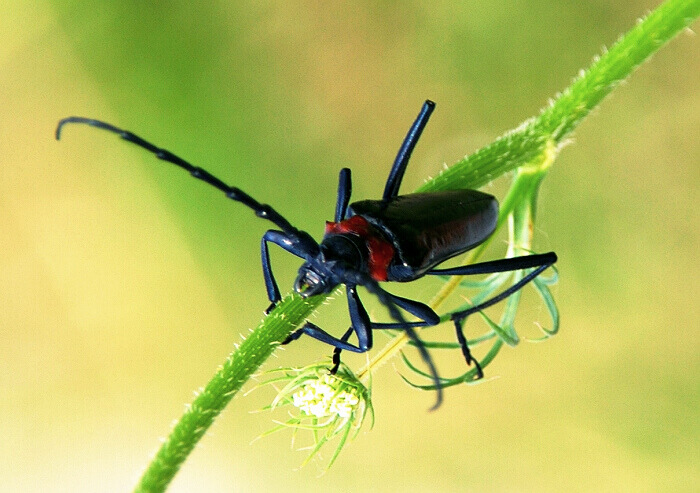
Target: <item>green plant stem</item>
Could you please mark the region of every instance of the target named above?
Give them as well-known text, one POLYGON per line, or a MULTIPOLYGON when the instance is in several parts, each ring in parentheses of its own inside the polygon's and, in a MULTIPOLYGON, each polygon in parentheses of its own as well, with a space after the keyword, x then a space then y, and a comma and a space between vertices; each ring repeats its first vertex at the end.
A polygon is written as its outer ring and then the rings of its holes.
POLYGON ((304 299, 294 293, 285 297, 270 314, 259 324, 227 359, 204 389, 200 392, 171 431, 170 435, 162 445, 141 479, 135 491, 140 492, 155 492, 164 491, 188 455, 216 418, 242 386, 290 333, 317 308, 324 298, 316 297, 304 299))
MULTIPOLYGON (((464 188, 478 188, 496 178, 525 164, 536 162, 553 142, 560 148, 566 138, 592 109, 639 65, 700 15, 700 0, 668 0, 636 25, 608 51, 604 53, 545 109, 536 117, 457 163, 420 187, 419 192, 464 188)), ((312 313, 325 297, 320 296, 304 300, 296 295, 288 295, 229 357, 206 387, 196 398, 175 426, 142 477, 136 492, 162 492, 173 478, 186 458, 214 420, 241 387, 287 336, 312 313)))
POLYGON ((422 192, 460 188, 478 188, 498 177, 523 165, 537 160, 537 156, 545 152, 549 141, 554 141, 560 148, 574 129, 602 100, 643 62, 690 24, 700 15, 700 0, 668 0, 640 21, 608 50, 595 58, 591 66, 584 71, 537 116, 526 121, 518 127, 455 164, 421 186, 417 191, 422 192))

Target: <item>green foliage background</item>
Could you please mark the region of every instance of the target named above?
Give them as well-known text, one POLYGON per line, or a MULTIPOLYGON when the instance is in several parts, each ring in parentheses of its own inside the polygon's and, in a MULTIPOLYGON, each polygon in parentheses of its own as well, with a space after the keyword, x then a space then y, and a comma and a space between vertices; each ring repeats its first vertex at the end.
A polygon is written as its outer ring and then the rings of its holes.
MULTIPOLYGON (((415 189, 426 178, 534 114, 601 50, 657 4, 643 1, 571 2, 431 2, 353 3, 347 6, 246 2, 212 4, 120 2, 9 2, 0 5, 0 252, 0 383, 3 417, 0 421, 0 488, 7 491, 125 491, 133 485, 171 422, 267 306, 259 265, 259 237, 268 226, 241 207, 110 135, 87 128, 70 128, 60 146, 51 137, 57 119, 72 114, 100 118, 130 129, 185 157, 285 212, 291 221, 317 235, 332 214, 338 169, 353 168, 355 198, 377 197, 402 137, 426 97, 439 104, 411 163, 403 190, 415 189)), ((236 398, 176 477, 170 491, 310 491, 618 490, 690 491, 700 480, 698 297, 698 191, 700 183, 700 47, 696 36, 680 36, 635 74, 576 134, 576 144, 564 150, 543 184, 538 215, 537 250, 558 252, 561 278, 555 293, 562 315, 561 333, 546 343, 504 350, 487 372, 498 379, 479 386, 450 389, 440 412, 426 413, 434 396, 408 388, 388 365, 374 377, 375 429, 346 447, 332 470, 319 479, 315 466, 294 470, 305 455, 290 451, 287 435, 248 443, 271 425, 266 414, 249 415, 272 398, 262 392, 236 398)), ((271 364, 304 365, 329 352, 323 345, 307 339, 287 348, 271 364)), ((342 301, 322 308, 318 323, 341 332, 347 317, 342 301)), ((282 285, 289 286, 298 264, 286 254, 272 256, 282 285)), ((548 321, 533 295, 520 319, 525 335, 532 320, 548 321)), ((425 281, 399 291, 427 300, 440 284, 425 281)), ((439 368, 449 374, 462 370, 463 361, 437 356, 439 368)), ((506 184, 498 182, 486 188, 498 196, 506 184)))

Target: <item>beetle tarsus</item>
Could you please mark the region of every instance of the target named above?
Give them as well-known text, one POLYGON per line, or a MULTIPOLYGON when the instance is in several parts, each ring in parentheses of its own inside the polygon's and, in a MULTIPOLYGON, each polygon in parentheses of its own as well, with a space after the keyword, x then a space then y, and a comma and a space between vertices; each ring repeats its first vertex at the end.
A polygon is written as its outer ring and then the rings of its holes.
POLYGON ((285 340, 281 342, 281 345, 286 345, 300 338, 303 333, 304 333, 303 328, 300 328, 289 334, 285 340))
POLYGON ((466 317, 454 317, 453 321, 455 325, 456 333, 457 338, 467 365, 474 363, 477 371, 474 380, 482 379, 484 376, 482 368, 478 360, 473 357, 469 349, 467 340, 463 332, 462 326, 466 317))
MULTIPOLYGON (((330 374, 334 375, 338 372, 341 362, 340 356, 342 349, 338 347, 336 347, 333 352, 332 359, 333 365, 330 369, 330 374)), ((352 325, 341 338, 341 341, 346 342, 350 339, 349 338, 355 330, 355 329, 352 325)))

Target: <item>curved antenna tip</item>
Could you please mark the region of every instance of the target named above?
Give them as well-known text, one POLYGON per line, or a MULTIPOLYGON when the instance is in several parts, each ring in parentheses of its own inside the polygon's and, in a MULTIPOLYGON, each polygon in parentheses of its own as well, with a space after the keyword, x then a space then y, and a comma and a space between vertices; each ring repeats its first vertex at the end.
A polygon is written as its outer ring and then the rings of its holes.
POLYGON ((55 136, 56 140, 60 140, 60 138, 63 126, 69 123, 83 123, 93 125, 95 121, 87 118, 81 117, 72 116, 64 118, 59 121, 55 132, 55 136))
POLYGON ((69 119, 63 119, 59 121, 55 131, 55 138, 56 140, 60 140, 61 132, 63 126, 66 122, 69 119))

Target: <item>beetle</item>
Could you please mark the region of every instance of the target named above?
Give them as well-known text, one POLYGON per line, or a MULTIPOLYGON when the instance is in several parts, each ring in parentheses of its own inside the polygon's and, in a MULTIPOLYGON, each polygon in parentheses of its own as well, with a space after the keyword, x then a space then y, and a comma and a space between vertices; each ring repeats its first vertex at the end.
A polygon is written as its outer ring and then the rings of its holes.
POLYGON ((157 158, 182 168, 198 179, 224 192, 227 197, 248 207, 259 217, 270 221, 277 229, 268 230, 261 239, 262 271, 270 304, 267 314, 282 298, 270 264, 269 247, 271 243, 304 260, 294 284, 294 290, 303 297, 331 293, 341 284, 345 286, 351 326, 339 339, 308 321, 282 343, 287 344, 305 334, 334 347, 332 374, 339 369, 341 350, 363 353, 373 348, 372 329, 403 329, 416 346, 429 369, 437 390, 436 409, 442 401, 440 380, 430 355, 413 328, 437 325, 441 318, 426 304, 391 294, 380 286, 379 282, 409 282, 427 275, 469 275, 533 269, 519 281, 492 298, 471 308, 450 313, 466 364, 475 363, 478 378, 484 376, 478 361, 472 358, 461 326, 467 317, 508 297, 557 261, 555 252, 503 259, 444 269, 435 268, 440 264, 481 244, 495 232, 498 215, 498 202, 492 195, 469 189, 450 190, 399 195, 399 189, 412 152, 435 107, 435 103, 427 99, 398 151, 386 182, 382 199, 351 202, 351 171, 344 167, 340 172, 334 221, 326 223, 325 233, 320 244, 310 234, 295 227, 271 206, 259 202, 238 188, 228 185, 208 172, 130 132, 101 121, 82 117, 70 117, 60 120, 56 130, 56 139, 60 139, 63 126, 70 123, 86 124, 118 134, 121 138, 153 153, 157 158), (372 322, 358 295, 357 286, 363 286, 387 308, 394 322, 387 323, 372 322), (398 308, 416 317, 417 321, 407 322, 398 308), (358 344, 350 344, 349 339, 355 332, 358 344))

